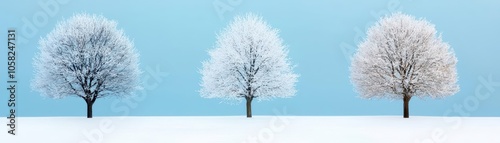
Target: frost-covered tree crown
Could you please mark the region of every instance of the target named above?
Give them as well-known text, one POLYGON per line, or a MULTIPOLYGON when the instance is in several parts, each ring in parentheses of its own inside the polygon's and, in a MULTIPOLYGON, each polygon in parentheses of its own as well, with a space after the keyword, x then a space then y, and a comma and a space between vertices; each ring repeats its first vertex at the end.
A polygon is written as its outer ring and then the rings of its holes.
POLYGON ((288 52, 281 39, 278 34, 278 30, 272 28, 259 16, 252 14, 248 14, 242 17, 236 17, 217 37, 216 48, 209 50, 210 60, 203 62, 203 68, 199 71, 202 75, 201 88, 200 93, 202 97, 209 98, 221 98, 227 100, 235 100, 240 101, 245 98, 269 99, 279 97, 289 97, 294 95, 296 91, 294 87, 298 76, 292 72, 292 66, 287 56, 288 52))
POLYGON ((438 98, 454 94, 460 89, 457 83, 456 59, 453 51, 447 43, 443 42, 441 36, 436 34, 436 30, 434 25, 423 19, 415 19, 414 17, 400 13, 395 14, 381 18, 375 25, 368 30, 366 39, 358 45, 358 49, 352 60, 350 71, 351 71, 351 81, 354 85, 357 92, 364 98, 383 97, 395 99, 401 99, 405 96, 413 96, 438 98))
POLYGON ((46 37, 39 40, 39 47, 40 52, 35 56, 34 61, 35 77, 32 82, 32 88, 45 96, 53 98, 62 98, 68 96, 76 96, 84 98, 86 100, 90 100, 111 95, 118 96, 122 96, 131 95, 133 91, 140 88, 139 83, 139 79, 140 71, 138 67, 138 54, 135 50, 133 44, 125 35, 122 30, 116 28, 117 23, 101 16, 85 14, 77 14, 69 19, 58 23, 53 31, 50 32, 46 37))

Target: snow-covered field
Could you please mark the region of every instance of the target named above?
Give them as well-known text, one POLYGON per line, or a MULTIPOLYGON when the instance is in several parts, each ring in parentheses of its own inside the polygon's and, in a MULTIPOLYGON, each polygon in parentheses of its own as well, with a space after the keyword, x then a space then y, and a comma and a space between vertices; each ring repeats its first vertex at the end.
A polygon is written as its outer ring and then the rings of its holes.
POLYGON ((7 135, 7 127, 0 136, 0 143, 29 143, 33 142, 48 143, 83 143, 92 142, 115 143, 149 143, 153 142, 172 143, 182 142, 189 143, 257 143, 261 142, 304 143, 354 143, 358 142, 369 143, 492 143, 500 143, 500 117, 425 117, 411 116, 408 120, 398 116, 256 116, 248 120, 245 116, 188 116, 182 117, 174 116, 168 117, 96 117, 92 119, 87 119, 83 117, 26 117, 17 119, 17 136, 7 135))

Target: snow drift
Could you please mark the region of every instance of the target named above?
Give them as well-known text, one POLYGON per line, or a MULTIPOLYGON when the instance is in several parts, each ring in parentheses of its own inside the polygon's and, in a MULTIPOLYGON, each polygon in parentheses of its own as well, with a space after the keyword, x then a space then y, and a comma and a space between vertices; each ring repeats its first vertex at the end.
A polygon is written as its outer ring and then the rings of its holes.
POLYGON ((17 131, 16 137, 6 133, 7 129, 0 136, 0 142, 4 143, 25 142, 78 143, 123 143, 166 142, 171 143, 186 142, 193 143, 197 142, 220 143, 254 143, 269 142, 298 143, 313 142, 386 143, 470 143, 474 142, 489 143, 500 143, 500 117, 422 117, 416 116, 406 119, 397 116, 257 116, 249 119, 243 116, 167 116, 165 117, 98 117, 91 119, 80 117, 24 117, 18 118, 17 131))

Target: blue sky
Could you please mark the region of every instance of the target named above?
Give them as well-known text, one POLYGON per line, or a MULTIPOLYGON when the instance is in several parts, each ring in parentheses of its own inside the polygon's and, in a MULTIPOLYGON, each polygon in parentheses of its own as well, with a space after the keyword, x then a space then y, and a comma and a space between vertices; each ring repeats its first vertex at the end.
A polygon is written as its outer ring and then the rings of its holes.
MULTIPOLYGON (((57 22, 81 12, 100 14, 118 22, 118 26, 134 41, 136 48, 140 53, 140 61, 145 89, 137 93, 139 97, 122 100, 112 97, 97 100, 94 106, 94 116, 192 116, 245 115, 245 104, 233 105, 222 103, 217 99, 203 99, 198 93, 201 75, 197 72, 201 67, 201 62, 208 59, 207 50, 213 47, 216 34, 224 28, 234 16, 248 12, 259 14, 274 28, 280 29, 280 35, 289 49, 289 56, 292 62, 298 66, 294 69, 300 76, 296 87, 298 91, 295 97, 286 99, 278 99, 253 103, 253 115, 275 115, 277 111, 291 115, 343 116, 348 115, 402 115, 402 101, 382 99, 366 100, 358 97, 349 80, 349 56, 353 54, 357 45, 365 36, 365 32, 380 16, 398 11, 418 17, 422 17, 435 24, 438 31, 454 50, 459 61, 457 68, 461 90, 455 95, 440 100, 413 98, 410 103, 410 116, 500 116, 500 63, 500 48, 498 44, 500 29, 500 1, 487 0, 467 1, 394 0, 308 1, 304 0, 288 1, 283 0, 267 1, 255 1, 243 0, 230 3, 231 0, 121 1, 29 0, 3 2, 0 11, 0 29, 6 33, 7 29, 12 27, 18 29, 18 37, 26 40, 18 41, 17 74, 18 79, 17 108, 18 116, 86 116, 86 104, 81 98, 71 97, 56 100, 43 97, 28 87, 33 76, 32 59, 36 53, 38 40, 52 30, 57 22), (228 10, 223 12, 221 18, 214 7, 214 3, 226 5, 228 10), (49 5, 49 11, 44 9, 44 5, 52 2, 57 6, 49 5), (28 24, 33 24, 33 29, 25 29, 28 24), (491 96, 479 96, 487 93, 491 96)), ((0 116, 7 116, 7 90, 2 90, 0 100, 0 116)), ((1 74, 0 87, 6 87, 6 74, 1 74)), ((6 73, 7 64, 1 64, 2 73, 6 73)), ((6 58, 2 56, 0 63, 7 63, 6 58)), ((1 47, 0 53, 6 53, 6 47, 1 47)), ((6 39, 6 34, 0 34, 0 39, 6 39)))

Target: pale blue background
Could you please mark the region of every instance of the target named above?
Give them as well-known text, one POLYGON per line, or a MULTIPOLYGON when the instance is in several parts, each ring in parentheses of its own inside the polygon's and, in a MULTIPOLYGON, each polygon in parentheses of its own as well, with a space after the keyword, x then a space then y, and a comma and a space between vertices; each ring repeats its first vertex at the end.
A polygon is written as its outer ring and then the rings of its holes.
MULTIPOLYGON (((74 97, 56 100, 45 98, 30 89, 29 84, 33 76, 32 59, 37 51, 37 40, 52 30, 57 22, 76 13, 83 12, 103 15, 118 22, 118 26, 133 40, 140 54, 141 69, 145 72, 142 79, 148 79, 145 91, 138 100, 130 99, 130 104, 113 98, 99 99, 94 106, 94 116, 194 116, 217 115, 245 115, 245 104, 231 105, 222 103, 217 99, 203 99, 198 95, 201 61, 209 58, 206 51, 214 46, 216 33, 223 29, 235 15, 251 12, 261 15, 272 26, 281 30, 280 36, 289 47, 289 56, 296 66, 295 72, 301 75, 297 84, 298 94, 293 98, 259 102, 253 102, 253 115, 274 115, 285 110, 287 115, 397 115, 402 116, 402 100, 366 100, 358 98, 349 79, 349 57, 365 35, 366 27, 371 25, 381 16, 397 10, 419 17, 423 17, 435 24, 438 31, 454 50, 459 61, 457 66, 461 91, 455 95, 439 100, 414 98, 410 103, 410 116, 441 116, 454 109, 454 105, 471 104, 478 108, 469 107, 465 112, 471 116, 500 116, 500 86, 494 86, 491 91, 484 88, 480 92, 491 92, 491 97, 473 103, 476 88, 483 87, 478 78, 492 76, 493 80, 500 82, 500 49, 499 45, 500 37, 500 0, 463 1, 443 0, 439 1, 423 0, 338 0, 322 1, 296 0, 292 1, 280 0, 269 1, 261 0, 243 0, 240 4, 230 5, 224 0, 219 0, 234 10, 223 13, 224 19, 219 18, 213 4, 217 0, 117 1, 85 1, 67 0, 53 16, 47 16, 46 23, 39 23, 35 34, 30 36, 23 30, 23 17, 33 23, 33 17, 44 13, 43 7, 37 3, 55 0, 20 0, 16 1, 4 1, 0 9, 0 39, 6 39, 7 28, 12 27, 17 28, 19 36, 25 37, 26 41, 18 44, 18 116, 85 116, 86 112, 85 103, 82 99, 74 97), (169 75, 155 80, 147 69, 158 68, 169 75)), ((7 89, 0 90, 0 116, 7 116, 7 89)), ((1 56, 0 60, 1 66, 0 87, 6 87, 6 56, 1 56)), ((5 42, 0 50, 1 55, 6 55, 5 42)), ((448 115, 461 116, 455 112, 448 115)))

